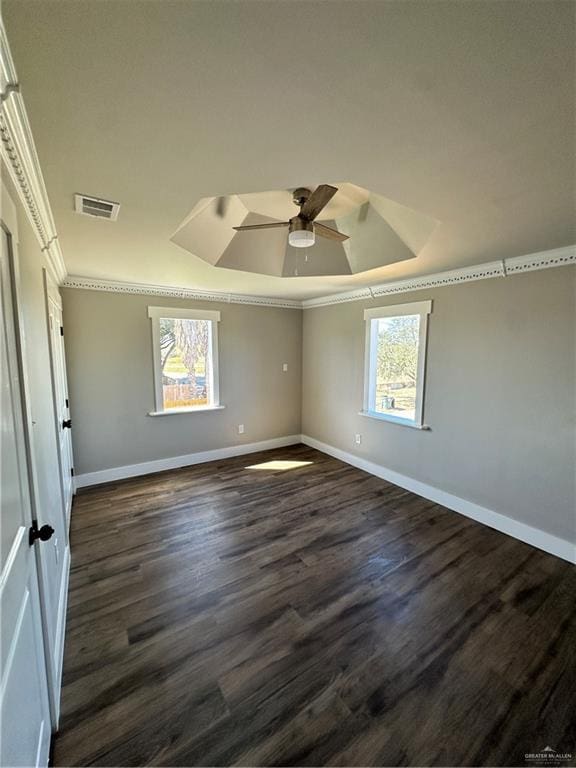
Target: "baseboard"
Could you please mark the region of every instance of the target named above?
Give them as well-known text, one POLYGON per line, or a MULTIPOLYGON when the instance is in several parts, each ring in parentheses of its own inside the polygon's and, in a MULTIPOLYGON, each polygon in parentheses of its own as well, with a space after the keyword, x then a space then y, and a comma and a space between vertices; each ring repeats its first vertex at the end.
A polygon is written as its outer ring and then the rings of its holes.
POLYGON ((283 447, 300 443, 301 435, 291 435, 252 443, 242 444, 163 459, 118 467, 78 475, 75 479, 77 488, 95 485, 132 477, 218 460, 283 447))
POLYGON ((291 435, 257 442, 232 446, 114 468, 78 475, 75 479, 77 488, 85 487, 187 466, 303 443, 309 446, 439 504, 542 550, 572 563, 576 563, 576 544, 558 537, 462 498, 317 440, 307 435, 291 435))
POLYGON ((576 563, 576 544, 560 538, 464 499, 404 475, 372 462, 319 441, 307 435, 301 435, 301 442, 309 446, 430 500, 535 547, 572 563, 576 563))

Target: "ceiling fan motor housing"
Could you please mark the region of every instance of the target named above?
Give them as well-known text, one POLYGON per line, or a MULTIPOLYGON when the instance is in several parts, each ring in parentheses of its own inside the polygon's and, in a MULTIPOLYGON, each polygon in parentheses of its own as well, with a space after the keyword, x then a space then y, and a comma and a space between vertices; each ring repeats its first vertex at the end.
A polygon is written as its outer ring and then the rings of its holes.
POLYGON ((290 245, 294 247, 309 247, 314 244, 315 240, 314 228, 313 223, 299 216, 296 216, 290 219, 288 240, 290 245))
POLYGON ((311 195, 311 190, 307 188, 296 188, 293 192, 293 201, 297 206, 301 207, 311 195))
POLYGON ((296 216, 290 219, 289 228, 289 232, 304 231, 313 232, 313 223, 299 216, 296 216))

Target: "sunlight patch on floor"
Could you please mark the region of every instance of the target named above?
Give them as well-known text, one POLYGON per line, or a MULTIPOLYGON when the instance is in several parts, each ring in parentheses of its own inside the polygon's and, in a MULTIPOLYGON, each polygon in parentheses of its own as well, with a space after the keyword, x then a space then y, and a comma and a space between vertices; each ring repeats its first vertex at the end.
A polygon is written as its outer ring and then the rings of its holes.
POLYGON ((272 460, 265 462, 249 466, 245 469, 258 470, 278 470, 283 471, 298 468, 312 464, 314 462, 308 461, 280 460, 272 460))

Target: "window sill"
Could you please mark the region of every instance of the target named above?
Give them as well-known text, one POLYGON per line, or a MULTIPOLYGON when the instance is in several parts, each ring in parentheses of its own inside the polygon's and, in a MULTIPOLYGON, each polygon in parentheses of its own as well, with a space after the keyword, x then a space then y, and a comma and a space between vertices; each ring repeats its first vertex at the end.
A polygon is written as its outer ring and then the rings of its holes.
POLYGON ((224 409, 225 405, 213 405, 209 406, 200 406, 166 410, 148 412, 148 415, 152 417, 177 415, 185 413, 193 413, 220 410, 224 409))
POLYGON ((415 429, 423 431, 431 431, 430 427, 426 425, 420 425, 416 423, 396 417, 385 414, 375 413, 377 412, 361 411, 360 410, 359 415, 381 421, 386 421, 386 422, 415 429))

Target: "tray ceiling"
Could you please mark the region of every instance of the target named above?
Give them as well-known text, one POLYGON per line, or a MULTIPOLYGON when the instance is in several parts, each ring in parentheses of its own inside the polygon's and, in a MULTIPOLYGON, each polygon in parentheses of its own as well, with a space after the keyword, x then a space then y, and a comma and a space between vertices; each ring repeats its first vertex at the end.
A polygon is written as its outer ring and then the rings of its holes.
POLYGON ((290 190, 281 190, 205 198, 199 201, 171 239, 190 253, 216 267, 290 278, 316 276, 351 275, 415 258, 430 237, 439 222, 351 183, 334 183, 338 191, 322 212, 317 221, 348 235, 349 239, 341 244, 318 236, 313 246, 304 249, 291 247, 288 242, 288 229, 281 229, 235 232, 234 226, 287 220, 299 213, 290 190))

